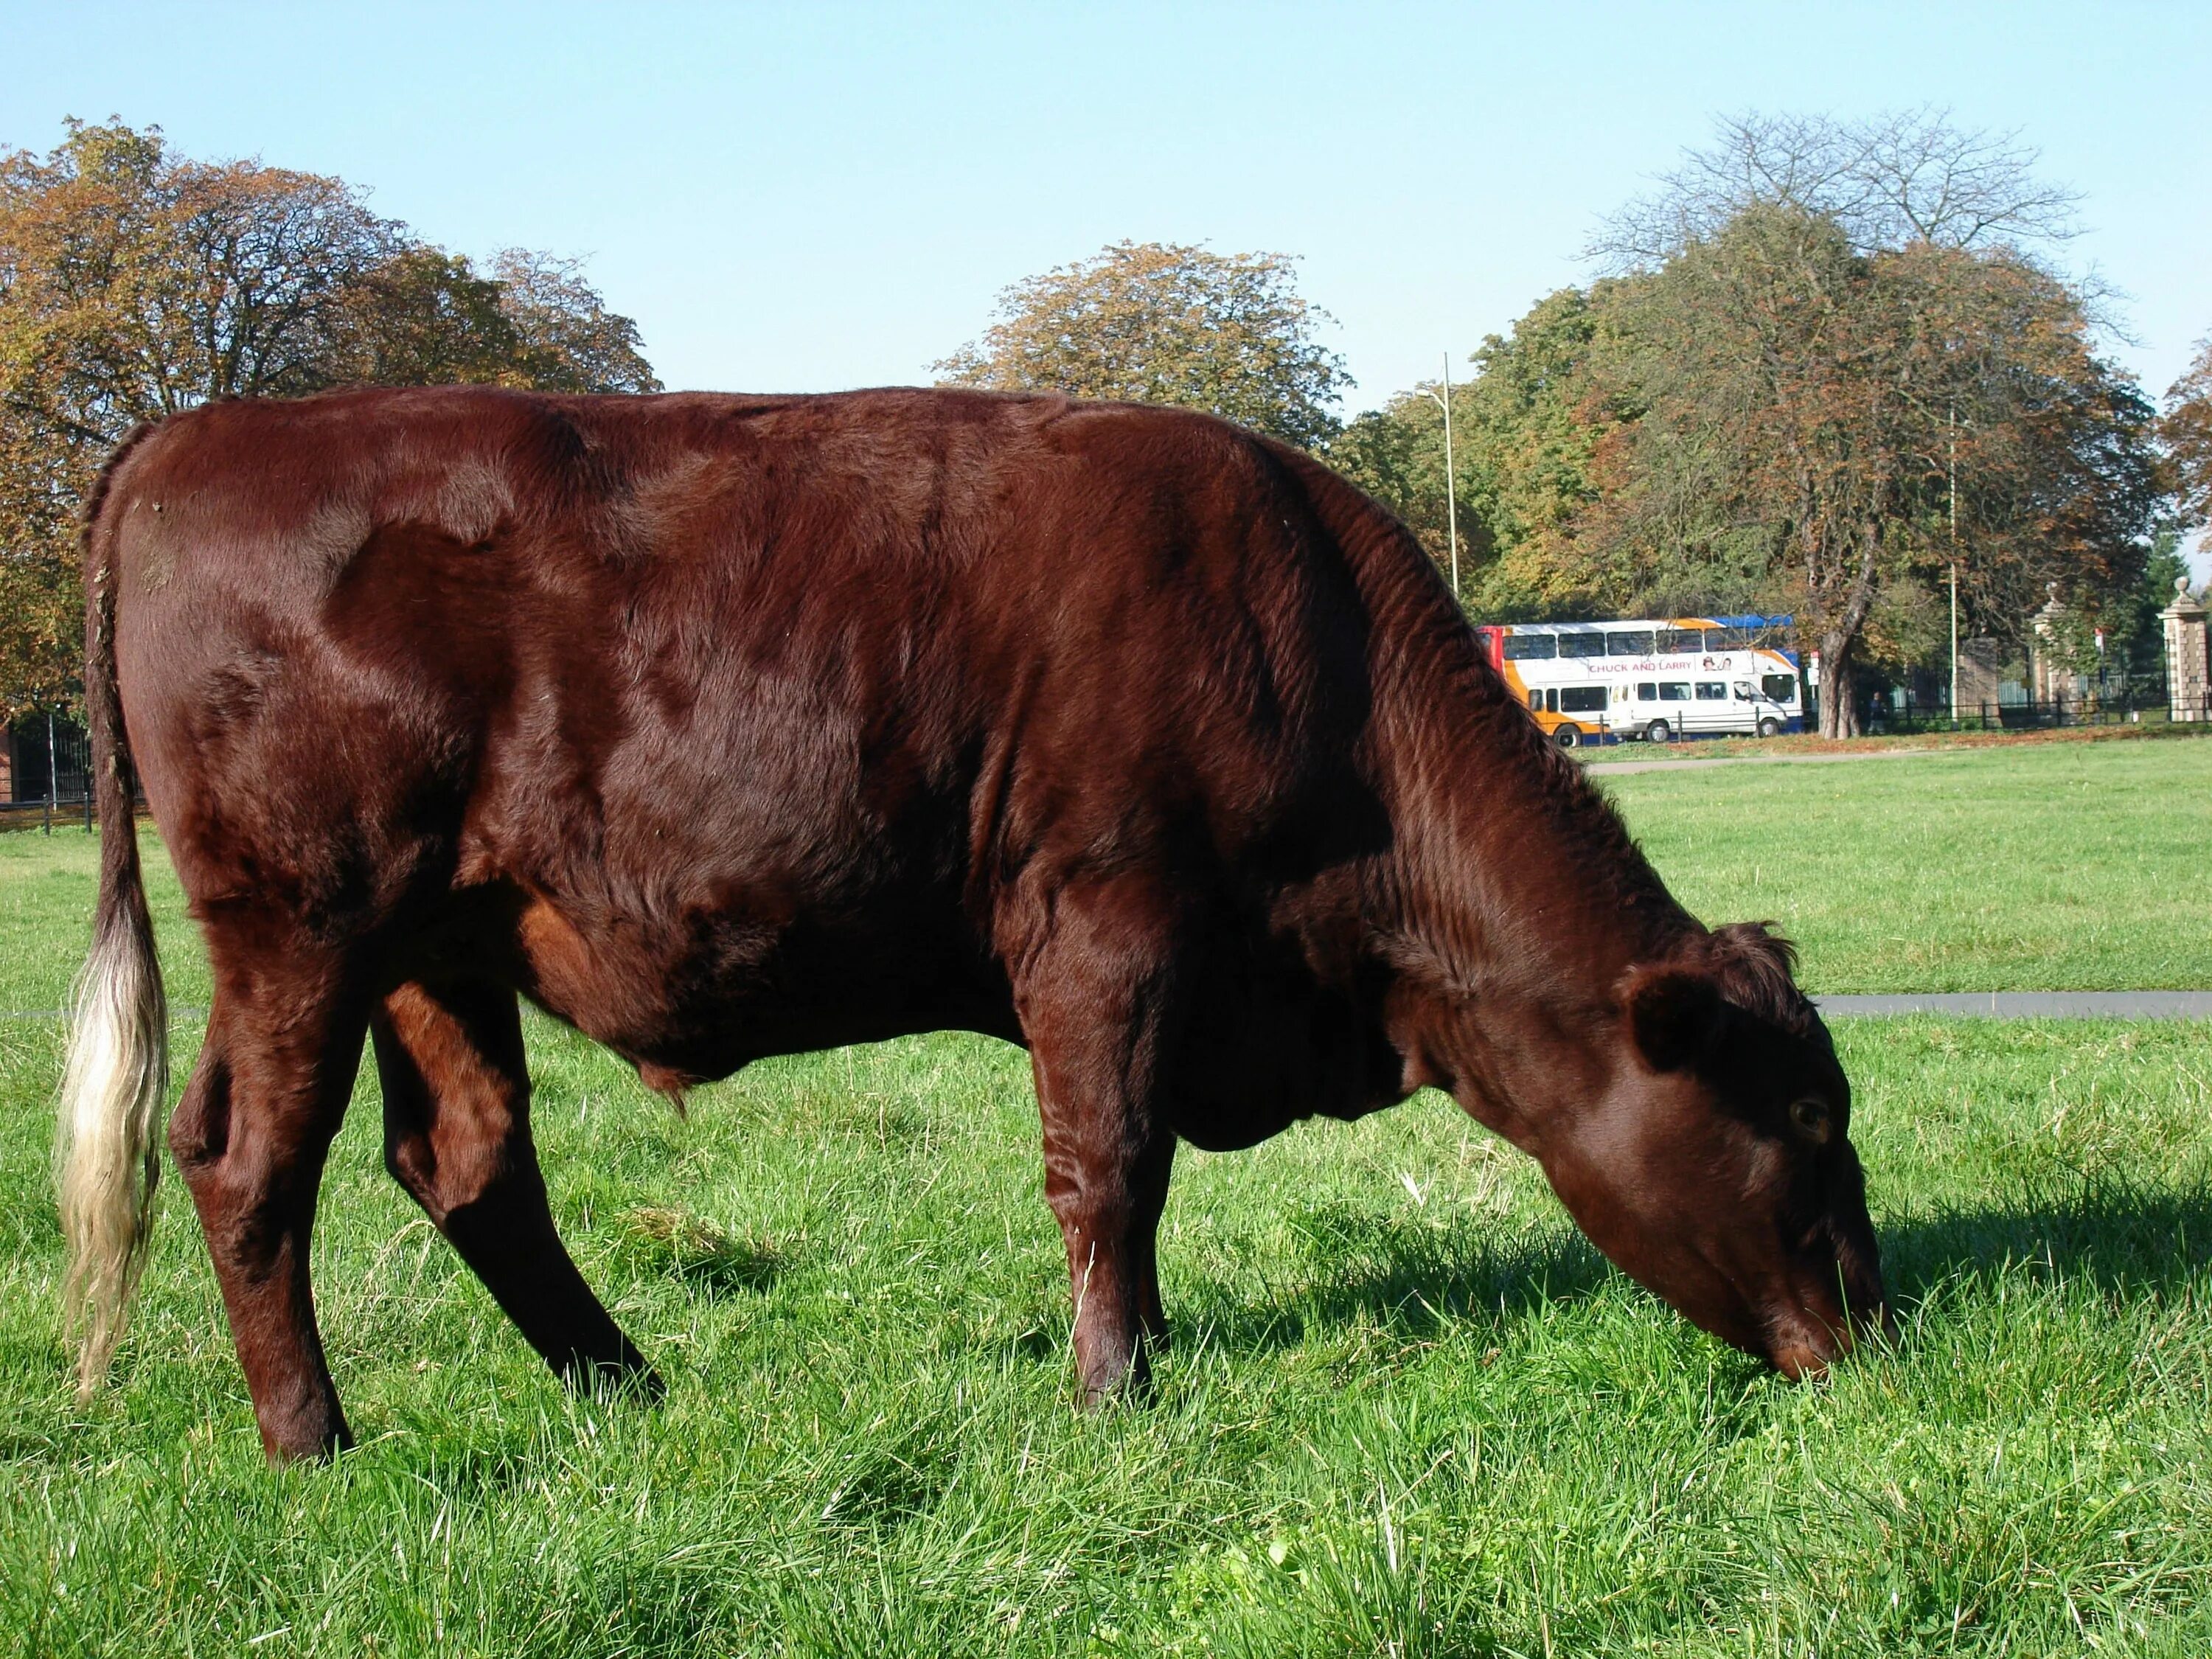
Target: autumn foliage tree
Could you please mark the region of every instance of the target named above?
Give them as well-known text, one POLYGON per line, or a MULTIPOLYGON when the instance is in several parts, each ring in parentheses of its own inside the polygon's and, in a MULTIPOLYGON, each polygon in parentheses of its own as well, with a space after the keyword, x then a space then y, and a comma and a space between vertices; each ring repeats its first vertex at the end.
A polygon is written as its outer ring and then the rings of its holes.
MULTIPOLYGON (((1971 624, 2015 635, 2054 579, 2090 610, 2132 590, 2166 487, 2147 405, 2130 378, 2098 353, 2090 296, 2028 250, 2063 237, 2071 198, 2036 182, 2020 149, 1924 113, 1860 125, 1749 118, 1723 125, 1718 143, 1610 223, 1598 250, 1616 269, 1586 291, 1553 296, 1477 356, 1478 377, 1455 398, 1461 501, 1472 504, 1481 551, 1468 597, 1488 615, 1682 614, 1729 609, 1789 610, 1823 663, 1822 726, 1832 735, 1854 730, 1853 670, 1871 649, 1893 662, 1914 654, 1936 583, 1955 562, 1971 624)), ((1397 435, 1353 427, 1334 454, 1421 528, 1439 505, 1426 398, 1408 398, 1381 412, 1397 435)))
POLYGON ((2184 524, 2194 528, 2212 522, 2212 337, 2199 343, 2195 357, 2184 374, 2169 389, 2160 431, 2175 466, 2178 501, 2184 524))
MULTIPOLYGON (((1955 560, 1969 596, 1984 613, 2027 614, 2039 582, 2055 579, 2094 594, 2124 590, 2138 573, 2160 493, 2147 406, 2125 375, 2097 356, 2077 295, 2009 249, 1972 250, 1923 242, 1863 254, 1833 219, 1778 207, 1750 209, 1622 293, 1609 373, 1633 415, 1584 536, 1595 556, 1660 575, 1678 592, 1703 568, 1740 592, 1762 586, 1798 613, 1800 637, 1820 652, 1826 684, 1846 688, 1879 601, 1903 597, 1955 560)), ((1834 736, 1853 729, 1852 698, 1825 696, 1822 727, 1834 736)))
POLYGON ((514 250, 489 271, 413 238, 404 225, 369 212, 358 191, 337 179, 249 162, 206 163, 173 155, 159 131, 115 125, 74 125, 53 152, 0 154, 0 715, 69 702, 82 659, 82 601, 75 528, 84 493, 102 458, 131 427, 218 397, 295 395, 347 384, 489 383, 580 391, 658 389, 629 320, 611 313, 569 263, 514 250))
POLYGON ((1122 241, 1091 258, 1016 283, 999 295, 996 321, 982 337, 933 366, 941 383, 1007 391, 1051 391, 1083 398, 1158 404, 1207 410, 1310 448, 1337 430, 1334 405, 1350 381, 1340 357, 1320 343, 1316 332, 1330 318, 1297 293, 1293 260, 1272 253, 1217 254, 1198 246, 1122 241))
MULTIPOLYGON (((1589 370, 1604 310, 1604 294, 1566 288, 1540 301, 1506 336, 1490 336, 1472 357, 1474 377, 1451 387, 1454 479, 1463 552, 1462 601, 1476 615, 1530 617, 1584 613, 1607 603, 1609 585, 1576 547, 1579 524, 1597 495, 1595 461, 1614 423, 1589 370)), ((1400 514, 1443 566, 1449 537, 1441 386, 1419 386, 1352 421, 1328 448, 1330 462, 1400 514)))

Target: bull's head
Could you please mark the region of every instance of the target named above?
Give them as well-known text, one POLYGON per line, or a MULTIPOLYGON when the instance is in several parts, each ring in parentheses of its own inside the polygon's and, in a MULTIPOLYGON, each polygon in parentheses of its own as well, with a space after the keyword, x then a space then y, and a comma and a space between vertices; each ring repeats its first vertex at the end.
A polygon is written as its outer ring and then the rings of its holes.
POLYGON ((1790 983, 1789 947, 1756 927, 1719 929, 1708 956, 1630 971, 1618 988, 1620 1042, 1608 1087, 1545 1139, 1539 1154, 1554 1188, 1583 1230, 1612 1261, 1700 1327, 1796 1377, 1820 1371, 1866 1328, 1887 1324, 1883 1286, 1861 1166, 1850 1139, 1850 1089, 1817 1013, 1790 983))

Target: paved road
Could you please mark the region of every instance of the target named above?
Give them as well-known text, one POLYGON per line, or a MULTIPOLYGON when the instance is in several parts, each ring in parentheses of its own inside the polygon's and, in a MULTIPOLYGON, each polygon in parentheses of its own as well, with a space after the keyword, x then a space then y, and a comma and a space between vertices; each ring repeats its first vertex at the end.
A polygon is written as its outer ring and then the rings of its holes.
POLYGON ((2212 1018, 2212 991, 2140 991, 2136 992, 2080 992, 1918 994, 1818 997, 1815 1001, 1825 1016, 1850 1018, 1930 1013, 1976 1018, 2100 1018, 2120 1019, 2212 1018))
POLYGON ((1928 757, 1947 753, 1966 753, 1971 750, 1917 749, 1894 749, 1856 752, 1713 757, 1691 759, 1586 763, 1583 770, 1589 775, 1615 775, 1709 769, 1741 764, 1826 764, 1928 757))

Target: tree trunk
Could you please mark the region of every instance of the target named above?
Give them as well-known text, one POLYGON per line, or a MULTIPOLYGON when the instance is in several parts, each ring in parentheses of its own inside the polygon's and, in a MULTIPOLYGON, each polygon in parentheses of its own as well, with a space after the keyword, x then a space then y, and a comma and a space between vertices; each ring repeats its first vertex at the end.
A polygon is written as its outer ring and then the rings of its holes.
POLYGON ((1820 634, 1822 662, 1820 727, 1822 737, 1836 738, 1859 736, 1860 727, 1851 679, 1851 659, 1873 601, 1882 526, 1879 516, 1870 514, 1859 525, 1859 566, 1845 603, 1820 634))
POLYGON ((1827 738, 1843 738, 1860 735, 1860 726, 1851 681, 1851 659, 1856 635, 1835 628, 1820 634, 1821 666, 1819 712, 1819 735, 1827 738))

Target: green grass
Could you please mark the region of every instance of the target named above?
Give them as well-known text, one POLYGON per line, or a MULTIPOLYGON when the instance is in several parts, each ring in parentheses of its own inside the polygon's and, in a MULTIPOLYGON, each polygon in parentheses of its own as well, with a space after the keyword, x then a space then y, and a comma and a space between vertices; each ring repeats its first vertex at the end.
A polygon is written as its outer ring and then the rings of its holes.
POLYGON ((1705 921, 1773 918, 1801 945, 1803 981, 1818 993, 2212 988, 2212 930, 2202 925, 2212 823, 2212 741, 2045 744, 1821 765, 1747 765, 1599 777, 1680 897, 1705 921))
MULTIPOLYGON (((173 1190, 114 1389, 84 1412, 72 1404, 52 1304, 58 1252, 45 1170, 58 1025, 0 1020, 0 1646, 32 1653, 634 1655, 1000 1653, 1888 1655, 2200 1654, 2212 1644, 2212 1035, 2204 1025, 1871 1022, 1839 1027, 1903 1337, 1814 1386, 1791 1387, 1692 1331, 1579 1242, 1529 1166, 1432 1094, 1357 1126, 1308 1126, 1249 1154, 1181 1158, 1163 1249, 1176 1345, 1151 1408, 1073 1413, 1059 1243, 1039 1192, 1036 1116, 1023 1055, 979 1038, 931 1038, 769 1063, 696 1095, 684 1122, 590 1044, 532 1018, 539 1133, 562 1224, 587 1273, 672 1384, 655 1410, 567 1399, 380 1169, 374 1084, 365 1079, 326 1183, 315 1267, 332 1363, 363 1445, 335 1469, 266 1470, 189 1207, 173 1190)), ((1810 848, 1742 875, 1672 808, 1707 813, 1726 787, 1867 791, 1878 822, 1911 826, 1976 789, 1995 803, 1984 845, 2034 845, 2057 772, 1978 780, 1918 761, 1617 780, 1662 867, 1705 912, 1779 915, 1843 978, 1881 966, 1883 939, 1808 890, 1822 863, 1810 848)), ((0 836, 0 1008, 54 1007, 82 946, 94 866, 82 835, 0 836)), ((2077 840, 2109 904, 2153 914, 2171 865, 2114 852, 2108 838, 2202 811, 2203 777, 2072 757, 2098 813, 2133 793, 2142 803, 2077 840)), ((1890 871, 1949 954, 2062 928, 2063 894, 2005 878, 2017 901, 2002 923, 1954 915, 1975 889, 1900 858, 1890 871)), ((158 854, 154 889, 174 1000, 204 1006, 205 975, 158 854)))

